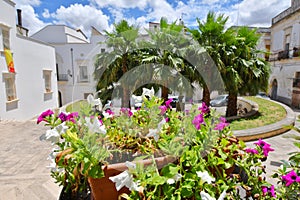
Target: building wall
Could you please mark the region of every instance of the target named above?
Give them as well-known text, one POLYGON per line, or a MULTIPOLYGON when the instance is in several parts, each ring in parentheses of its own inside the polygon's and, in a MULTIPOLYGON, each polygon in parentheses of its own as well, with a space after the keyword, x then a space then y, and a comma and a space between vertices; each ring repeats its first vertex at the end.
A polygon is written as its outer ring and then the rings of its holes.
POLYGON ((300 7, 299 3, 294 3, 297 1, 292 1, 293 5, 289 8, 278 15, 272 19, 273 23, 271 29, 271 49, 272 53, 270 61, 271 67, 272 72, 270 78, 270 94, 276 88, 276 96, 273 96, 272 98, 292 106, 299 107, 300 105, 300 88, 294 87, 297 79, 296 75, 300 70, 300 59, 299 55, 300 45, 300 7), (276 87, 273 86, 275 82, 277 82, 276 87), (289 47, 287 50, 287 42, 289 47))
POLYGON ((57 94, 56 67, 55 69, 55 50, 52 46, 44 44, 23 36, 16 35, 16 28, 15 13, 16 11, 13 3, 8 0, 0 0, 0 6, 1 10, 0 15, 0 23, 5 24, 11 27, 10 32, 10 47, 13 54, 14 65, 16 73, 15 74, 15 81, 17 100, 13 101, 7 101, 6 96, 6 92, 4 80, 4 74, 9 73, 7 68, 3 51, 0 50, 0 120, 4 119, 27 120, 35 117, 45 110, 51 108, 57 108, 58 101, 57 94), (51 86, 52 92, 46 93, 45 88, 44 70, 51 70, 51 86))
POLYGON ((55 47, 58 72, 60 78, 58 82, 58 89, 61 94, 61 104, 64 105, 71 102, 75 100, 83 99, 90 93, 95 93, 96 83, 93 76, 95 56, 102 51, 100 50, 104 48, 107 52, 106 44, 99 44, 99 42, 104 42, 106 38, 105 36, 99 34, 97 35, 92 35, 89 42, 82 43, 84 40, 84 36, 81 32, 62 25, 52 25, 44 28, 40 31, 32 35, 32 38, 38 39, 44 42, 48 42, 55 47), (81 80, 80 75, 79 66, 87 66, 88 78, 87 80, 81 80), (58 43, 58 38, 65 38, 69 38, 62 43, 58 43), (50 30, 56 30, 57 32, 54 36, 50 30))

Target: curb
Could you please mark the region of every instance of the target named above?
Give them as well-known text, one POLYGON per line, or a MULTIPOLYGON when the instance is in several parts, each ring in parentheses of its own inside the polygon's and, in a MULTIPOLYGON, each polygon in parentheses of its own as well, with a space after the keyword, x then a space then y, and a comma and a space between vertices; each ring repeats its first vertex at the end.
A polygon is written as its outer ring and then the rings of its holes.
POLYGON ((282 106, 286 111, 286 115, 285 119, 282 120, 273 124, 255 128, 243 130, 233 131, 233 134, 240 140, 246 141, 250 141, 257 140, 261 138, 266 138, 278 135, 286 132, 290 130, 291 129, 285 128, 284 127, 284 126, 293 125, 295 124, 295 121, 296 117, 294 111, 289 107, 283 104, 276 101, 270 100, 271 101, 276 103, 282 106))

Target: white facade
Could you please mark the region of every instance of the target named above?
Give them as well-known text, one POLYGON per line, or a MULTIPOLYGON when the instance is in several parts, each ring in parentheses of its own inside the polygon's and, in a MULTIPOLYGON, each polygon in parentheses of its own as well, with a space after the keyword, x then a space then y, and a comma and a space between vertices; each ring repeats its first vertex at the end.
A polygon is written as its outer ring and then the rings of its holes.
POLYGON ((272 73, 270 77, 270 92, 271 98, 281 101, 289 105, 296 107, 300 107, 300 4, 298 0, 291 0, 291 7, 282 12, 276 16, 272 19, 271 34, 271 52, 270 61, 272 68, 272 73))
POLYGON ((51 46, 34 40, 21 35, 17 34, 15 15, 16 11, 14 2, 7 0, 0 0, 0 68, 1 72, 0 79, 0 119, 26 120, 34 118, 46 109, 57 108, 58 104, 57 87, 55 61, 55 49, 51 46), (10 73, 8 70, 4 53, 4 44, 9 42, 9 49, 12 51, 15 73, 10 73), (16 95, 13 99, 9 99, 6 78, 9 77, 14 77, 15 95, 16 95), (3 34, 3 30, 8 30, 9 38, 7 41, 7 35, 3 34))
POLYGON ((99 44, 99 42, 104 42, 106 37, 102 35, 94 29, 93 29, 91 38, 89 42, 83 33, 79 30, 75 30, 64 25, 48 25, 30 37, 50 44, 55 47, 56 55, 56 59, 58 86, 60 102, 60 106, 64 105, 73 101, 86 98, 88 94, 96 92, 96 83, 93 76, 94 69, 95 55, 102 51, 106 51, 106 48, 105 44, 99 44))

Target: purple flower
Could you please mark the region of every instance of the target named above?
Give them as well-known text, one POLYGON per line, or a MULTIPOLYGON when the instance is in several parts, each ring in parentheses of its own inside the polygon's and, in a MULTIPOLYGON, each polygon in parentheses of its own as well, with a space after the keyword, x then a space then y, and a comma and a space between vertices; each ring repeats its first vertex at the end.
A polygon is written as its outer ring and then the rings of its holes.
POLYGON ((171 97, 170 99, 165 102, 165 105, 170 108, 172 107, 170 105, 173 100, 171 97))
POLYGON ((59 117, 62 122, 66 121, 67 119, 67 114, 66 114, 62 112, 61 112, 58 117, 59 117))
POLYGON ((200 114, 196 116, 195 117, 192 122, 197 130, 199 130, 201 126, 201 124, 205 124, 203 116, 203 113, 200 114))
POLYGON ((228 127, 229 123, 226 123, 226 119, 224 117, 220 117, 220 121, 216 126, 214 129, 215 130, 223 130, 227 125, 228 127))
POLYGON ((245 150, 246 153, 256 154, 260 153, 255 149, 248 148, 246 149, 245 150))
POLYGON ((161 113, 162 115, 165 114, 166 110, 167 112, 167 106, 162 105, 164 106, 159 106, 159 108, 161 111, 160 115, 161 113))
POLYGON ((167 116, 165 119, 166 122, 169 122, 169 118, 167 116))
POLYGON ((77 116, 78 118, 78 112, 74 112, 69 114, 66 116, 66 121, 70 121, 74 123, 76 122, 75 119, 77 116))
POLYGON ((287 174, 283 176, 282 175, 282 180, 286 182, 286 186, 288 187, 289 186, 295 182, 296 182, 300 183, 300 176, 298 176, 296 172, 293 170, 291 171, 287 174))
POLYGON ((266 195, 269 194, 273 197, 276 197, 276 194, 274 185, 269 186, 271 187, 262 186, 263 197, 264 196, 266 195))
POLYGON ((205 114, 209 112, 210 111, 209 108, 205 103, 206 102, 202 102, 201 108, 200 106, 199 108, 197 109, 202 111, 201 112, 205 114))
POLYGON ((253 143, 261 147, 263 151, 264 156, 265 156, 267 157, 269 152, 272 151, 274 151, 274 149, 269 146, 272 146, 261 139, 258 140, 260 141, 253 143))
POLYGON ((47 121, 45 118, 55 113, 51 110, 49 109, 45 111, 38 117, 37 121, 37 125, 38 124, 43 121, 47 121))

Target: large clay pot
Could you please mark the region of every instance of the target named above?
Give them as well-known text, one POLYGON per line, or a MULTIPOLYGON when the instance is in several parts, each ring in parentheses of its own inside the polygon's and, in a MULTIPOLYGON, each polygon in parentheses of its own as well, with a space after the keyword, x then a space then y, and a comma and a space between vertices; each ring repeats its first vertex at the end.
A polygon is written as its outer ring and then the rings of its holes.
MULTIPOLYGON (((127 166, 123 163, 116 163, 118 164, 113 164, 105 166, 103 168, 105 176, 104 177, 99 179, 95 178, 90 178, 88 179, 90 186, 92 194, 92 198, 90 199, 97 200, 118 200, 118 196, 122 194, 122 193, 126 193, 129 194, 130 192, 128 188, 124 187, 119 191, 116 190, 115 185, 109 178, 110 177, 115 176, 126 170, 127 170, 127 166)), ((168 156, 164 156, 166 157, 159 157, 154 159, 158 167, 159 168, 161 168, 165 165, 176 160, 176 158, 168 156)), ((153 159, 145 159, 147 160, 136 161, 140 163, 141 163, 145 166, 149 165, 153 163, 153 159)))

